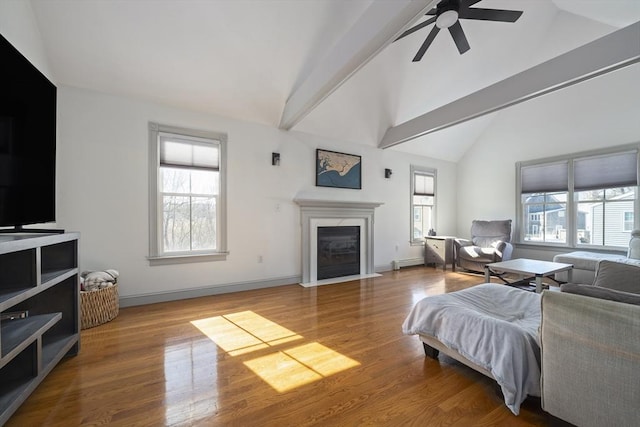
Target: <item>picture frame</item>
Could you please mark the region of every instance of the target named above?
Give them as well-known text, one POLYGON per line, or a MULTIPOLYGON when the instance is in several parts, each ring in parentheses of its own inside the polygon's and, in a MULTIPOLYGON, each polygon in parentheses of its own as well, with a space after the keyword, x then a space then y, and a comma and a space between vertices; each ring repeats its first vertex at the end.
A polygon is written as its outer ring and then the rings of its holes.
POLYGON ((355 189, 362 189, 361 179, 362 175, 361 164, 361 156, 322 149, 316 149, 316 186, 323 187, 355 189))

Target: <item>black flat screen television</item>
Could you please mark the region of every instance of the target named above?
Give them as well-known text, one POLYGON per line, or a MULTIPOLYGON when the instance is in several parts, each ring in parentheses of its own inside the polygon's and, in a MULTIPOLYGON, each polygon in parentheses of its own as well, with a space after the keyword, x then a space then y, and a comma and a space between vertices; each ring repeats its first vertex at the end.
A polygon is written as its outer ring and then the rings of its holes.
POLYGON ((55 178, 56 156, 56 109, 57 99, 56 86, 51 82, 0 34, 0 227, 14 227, 13 231, 21 231, 23 225, 44 223, 55 221, 55 178))

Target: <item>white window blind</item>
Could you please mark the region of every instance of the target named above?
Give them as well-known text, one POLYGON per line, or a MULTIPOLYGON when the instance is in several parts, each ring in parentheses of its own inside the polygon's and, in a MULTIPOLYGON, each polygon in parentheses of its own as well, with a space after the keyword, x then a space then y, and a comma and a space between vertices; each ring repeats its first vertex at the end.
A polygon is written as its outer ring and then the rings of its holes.
POLYGON ((565 161, 556 163, 525 166, 521 166, 521 192, 524 194, 549 192, 568 191, 568 162, 565 161))
POLYGON ((583 191, 596 189, 626 187, 638 185, 638 176, 637 151, 633 151, 583 158, 579 158, 574 161, 574 189, 577 191, 583 191))
POLYGON ((429 196, 434 196, 434 179, 433 175, 422 174, 416 173, 414 176, 414 195, 429 196))
POLYGON ((196 139, 186 139, 182 136, 178 137, 170 134, 160 134, 160 166, 184 167, 218 171, 220 168, 220 162, 219 149, 217 145, 212 145, 211 142, 200 142, 196 139))

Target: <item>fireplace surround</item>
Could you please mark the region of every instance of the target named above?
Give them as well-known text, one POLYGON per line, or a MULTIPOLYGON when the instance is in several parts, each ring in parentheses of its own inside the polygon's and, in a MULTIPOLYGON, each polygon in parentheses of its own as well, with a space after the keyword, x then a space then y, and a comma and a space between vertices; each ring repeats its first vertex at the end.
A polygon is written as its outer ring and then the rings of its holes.
POLYGON ((309 199, 293 199, 300 206, 301 216, 301 232, 302 240, 301 245, 302 257, 302 286, 313 286, 343 281, 376 276, 374 269, 374 210, 383 204, 376 202, 342 201, 336 201, 309 199), (318 278, 318 227, 359 227, 360 241, 359 247, 360 267, 359 274, 323 280, 318 278))

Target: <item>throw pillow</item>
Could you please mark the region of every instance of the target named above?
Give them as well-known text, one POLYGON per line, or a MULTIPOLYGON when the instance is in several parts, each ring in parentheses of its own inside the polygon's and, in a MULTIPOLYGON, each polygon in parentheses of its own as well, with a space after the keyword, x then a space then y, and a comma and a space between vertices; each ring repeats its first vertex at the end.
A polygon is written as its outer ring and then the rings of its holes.
POLYGON ((595 286, 627 292, 640 294, 640 265, 630 264, 608 260, 601 260, 597 266, 595 279, 593 285, 595 286))

